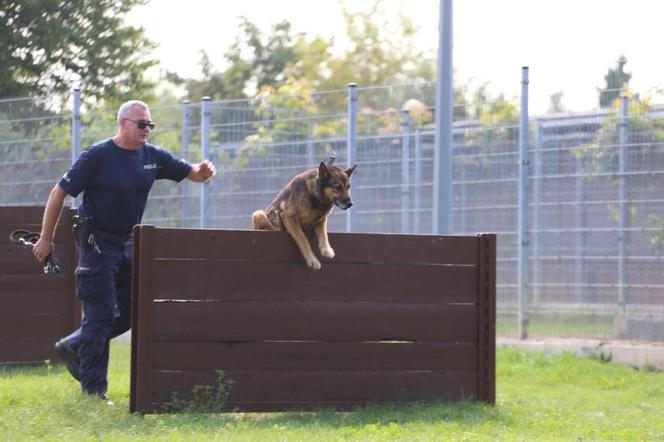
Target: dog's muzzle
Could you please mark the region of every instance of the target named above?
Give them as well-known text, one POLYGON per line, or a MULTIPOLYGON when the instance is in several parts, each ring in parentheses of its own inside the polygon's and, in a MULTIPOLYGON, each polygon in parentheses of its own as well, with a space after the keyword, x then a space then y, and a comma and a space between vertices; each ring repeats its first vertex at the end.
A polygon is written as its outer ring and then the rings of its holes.
POLYGON ((352 200, 350 199, 346 200, 335 200, 334 203, 336 206, 343 210, 346 210, 350 208, 353 204, 352 200))

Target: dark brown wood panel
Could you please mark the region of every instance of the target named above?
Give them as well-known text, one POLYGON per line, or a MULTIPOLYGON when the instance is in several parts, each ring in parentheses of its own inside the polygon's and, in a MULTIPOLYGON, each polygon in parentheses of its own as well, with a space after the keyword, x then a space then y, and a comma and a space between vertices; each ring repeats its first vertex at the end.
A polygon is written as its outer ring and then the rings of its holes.
MULTIPOLYGON (((288 233, 261 231, 174 229, 157 229, 153 252, 156 258, 234 259, 301 262, 305 266, 302 256, 288 233)), ((363 234, 329 233, 330 242, 336 253, 334 261, 345 262, 410 263, 477 264, 477 241, 475 237, 384 234, 363 234)))
POLYGON ((44 207, 0 206, 0 299, 0 334, 3 340, 0 350, 0 363, 31 363, 53 358, 53 343, 75 329, 80 323, 80 307, 74 291, 75 248, 71 231, 71 218, 75 212, 70 209, 63 210, 55 237, 56 256, 60 262, 61 273, 44 275, 42 265, 34 259, 30 249, 9 242, 9 234, 18 228, 35 232, 40 232, 44 207))
POLYGON ((259 368, 266 370, 405 370, 477 371, 476 343, 453 343, 343 342, 272 342, 250 343, 167 341, 154 341, 152 368, 159 370, 248 370, 259 368))
POLYGON ((57 287, 50 287, 46 286, 38 290, 26 291, 17 291, 13 290, 3 291, 0 297, 0 322, 8 319, 38 314, 50 314, 55 313, 64 315, 68 312, 70 295, 64 292, 64 286, 57 287))
POLYGON ((152 274, 155 297, 162 299, 241 300, 303 300, 437 302, 477 303, 477 268, 473 266, 463 266, 375 264, 325 263, 320 271, 314 271, 299 263, 238 260, 157 260, 154 264, 152 274))
POLYGON ((290 340, 351 341, 401 340, 445 342, 475 342, 477 338, 477 314, 475 305, 415 304, 348 302, 156 302, 152 308, 152 337, 161 340, 214 340, 237 341, 290 340))
MULTIPOLYGON (((0 221, 0 247, 4 247, 14 243, 10 239, 10 234, 16 230, 27 230, 31 232, 40 233, 41 229, 41 222, 34 224, 24 224, 12 222, 10 223, 0 221)), ((73 236, 70 222, 65 222, 61 219, 56 230, 56 235, 54 239, 54 243, 57 250, 68 242, 68 236, 73 236)), ((66 211, 62 213, 69 213, 66 211)))
MULTIPOLYGON (((360 401, 293 401, 289 402, 273 401, 268 402, 248 401, 240 401, 226 402, 225 411, 234 413, 241 412, 265 413, 270 412, 311 412, 328 411, 333 410, 339 412, 352 412, 358 409, 373 405, 404 405, 409 403, 406 401, 387 401, 364 400, 360 401)), ((163 403, 157 402, 147 403, 143 413, 154 413, 163 412, 163 403)), ((460 398, 450 397, 446 399, 439 399, 429 402, 434 403, 438 401, 449 402, 460 401, 460 398)))
POLYGON ((37 277, 29 274, 0 274, 0 282, 2 289, 0 296, 6 291, 21 292, 32 292, 30 291, 42 292, 45 288, 65 291, 65 289, 72 282, 71 275, 66 272, 56 274, 44 275, 42 271, 41 276, 37 277))
POLYGON ((495 344, 496 332, 495 328, 496 292, 496 234, 479 234, 478 253, 479 257, 478 264, 479 289, 478 296, 478 352, 478 390, 480 400, 493 404, 495 403, 495 344))
POLYGON ((61 337, 69 333, 68 326, 68 316, 61 314, 54 313, 36 314, 29 312, 20 312, 13 316, 5 316, 0 324, 0 336, 8 338, 35 337, 44 337, 51 336, 54 342, 61 337))
POLYGON ((2 364, 8 363, 11 364, 15 363, 36 362, 47 360, 55 361, 56 357, 54 350, 54 341, 51 335, 44 337, 27 337, 23 336, 11 337, 0 337, 0 355, 2 355, 2 364))
MULTIPOLYGON (((261 370, 243 371, 228 370, 224 375, 233 380, 228 399, 230 407, 235 401, 272 402, 364 401, 395 402, 476 399, 476 374, 471 372, 415 371, 266 371, 261 370)), ((167 402, 172 399, 173 392, 181 399, 189 399, 195 385, 215 385, 218 374, 213 371, 192 372, 188 371, 153 372, 154 382, 150 394, 151 402, 167 402)))
POLYGON ((152 348, 153 336, 151 332, 152 327, 151 320, 153 316, 153 293, 151 284, 154 280, 151 276, 151 265, 154 261, 152 253, 153 249, 155 229, 135 226, 133 231, 134 235, 133 253, 132 310, 131 318, 132 332, 130 396, 130 412, 141 410, 149 400, 149 390, 153 382, 151 374, 152 348))
POLYGON ((223 369, 234 382, 227 405, 229 410, 274 411, 332 406, 339 410, 373 403, 473 399, 493 403, 495 395, 495 287, 495 235, 468 237, 346 234, 330 234, 337 255, 334 260, 323 260, 320 272, 307 269, 289 234, 278 232, 166 229, 140 225, 135 231, 134 313, 133 317, 131 411, 152 412, 171 399, 174 391, 187 400, 195 385, 214 385, 218 369, 223 369))
POLYGON ((0 219, 4 223, 14 223, 23 225, 27 225, 31 224, 36 225, 41 225, 41 221, 43 216, 44 210, 44 206, 0 206, 0 219))
MULTIPOLYGON (((34 275, 34 277, 43 276, 43 265, 34 258, 31 250, 17 245, 9 245, 3 248, 0 247, 0 267, 4 275, 20 274, 25 275, 34 275)), ((60 259, 56 252, 56 258, 60 259)), ((49 277, 54 275, 46 275, 49 277)))

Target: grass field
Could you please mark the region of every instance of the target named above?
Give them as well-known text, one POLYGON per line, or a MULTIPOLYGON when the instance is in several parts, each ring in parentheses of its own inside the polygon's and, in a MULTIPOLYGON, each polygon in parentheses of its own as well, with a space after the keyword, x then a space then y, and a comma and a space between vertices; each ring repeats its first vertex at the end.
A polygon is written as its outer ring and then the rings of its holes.
MULTIPOLYGON (((548 313, 529 312, 529 319, 528 336, 532 338, 543 337, 582 338, 611 338, 615 335, 614 328, 614 316, 582 313, 566 313, 556 312, 548 313)), ((497 314, 496 331, 499 336, 518 336, 518 320, 516 314, 497 314)))
POLYGON ((313 413, 223 414, 133 415, 128 413, 129 379, 129 345, 113 344, 112 349, 109 396, 117 405, 109 406, 81 395, 78 386, 61 365, 26 368, 0 368, 0 438, 4 441, 47 440, 132 440, 319 441, 356 440, 360 441, 527 440, 664 440, 664 373, 641 371, 588 359, 580 359, 570 356, 546 356, 499 348, 497 355, 497 402, 495 407, 470 403, 454 404, 423 404, 369 407, 348 413, 338 413, 328 410, 313 413))

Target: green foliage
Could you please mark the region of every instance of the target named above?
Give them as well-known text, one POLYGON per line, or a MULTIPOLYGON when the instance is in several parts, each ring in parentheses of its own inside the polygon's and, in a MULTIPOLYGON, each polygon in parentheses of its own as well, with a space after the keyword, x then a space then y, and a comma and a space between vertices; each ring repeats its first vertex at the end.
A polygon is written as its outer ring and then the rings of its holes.
MULTIPOLYGON (((617 116, 619 112, 620 100, 614 100, 612 109, 613 115, 604 119, 602 126, 592 142, 571 150, 577 161, 583 162, 587 180, 592 181, 595 176, 609 174, 609 183, 615 186, 619 185, 619 163, 620 147, 619 136, 620 120, 617 116)), ((647 170, 651 155, 656 155, 661 144, 664 140, 664 119, 653 116, 652 107, 648 98, 642 99, 631 98, 628 105, 627 136, 626 142, 628 146, 638 146, 643 153, 635 160, 642 162, 635 167, 640 170, 647 170)), ((645 219, 647 224, 651 227, 663 228, 663 230, 652 237, 650 242, 653 249, 660 249, 664 240, 664 223, 660 216, 653 214, 646 214, 645 219)), ((649 176, 629 176, 630 187, 637 188, 648 185, 649 176)), ((611 217, 614 221, 619 221, 619 206, 609 203, 607 207, 611 217)), ((629 221, 636 219, 637 215, 635 206, 629 206, 628 211, 629 221)), ((630 96, 630 91, 624 91, 630 96)))
MULTIPOLYGON (((313 137, 338 136, 345 133, 347 124, 345 117, 333 118, 318 118, 320 110, 312 96, 312 88, 305 79, 296 79, 290 76, 286 81, 277 87, 267 85, 262 88, 257 97, 254 109, 255 117, 254 129, 255 133, 246 137, 241 146, 236 153, 234 166, 238 168, 245 168, 254 156, 260 156, 268 153, 267 144, 305 139, 313 137)), ((328 150, 324 143, 316 143, 316 148, 318 153, 328 150)))
POLYGON ((126 98, 146 90, 147 84, 143 76, 144 70, 157 63, 145 57, 154 45, 146 39, 142 29, 124 25, 123 18, 134 6, 144 3, 144 0, 51 0, 35 1, 3 0, 0 15, 0 60, 0 97, 47 95, 66 96, 75 84, 85 91, 85 97, 98 100, 108 97, 119 97, 126 98))
POLYGON ((381 0, 375 0, 368 12, 350 12, 345 6, 342 12, 346 26, 346 34, 350 42, 350 47, 341 57, 337 57, 329 61, 331 74, 322 85, 323 89, 334 89, 341 88, 352 82, 360 82, 364 85, 379 85, 409 81, 409 82, 421 80, 429 81, 434 80, 436 67, 434 58, 420 49, 415 40, 418 30, 406 15, 399 11, 397 23, 393 23, 394 11, 390 10, 395 5, 381 0))
POLYGON ((221 72, 214 72, 209 55, 203 51, 200 63, 203 75, 201 80, 180 78, 176 73, 168 73, 166 79, 185 87, 191 100, 199 100, 204 96, 208 96, 213 100, 253 97, 266 86, 277 88, 286 82, 289 77, 301 78, 316 84, 320 76, 320 69, 330 57, 329 50, 331 42, 318 37, 308 41, 303 34, 294 34, 288 21, 283 21, 273 26, 265 36, 258 27, 246 17, 240 17, 240 32, 224 56, 228 68, 221 72))
MULTIPOLYGON (((471 99, 470 114, 479 120, 479 127, 468 129, 464 135, 465 146, 470 157, 460 156, 459 161, 469 164, 476 163, 485 167, 490 166, 491 154, 514 150, 514 143, 518 142, 519 129, 518 125, 519 117, 519 112, 516 106, 504 98, 502 94, 494 98, 489 94, 485 85, 474 91, 471 99)), ((501 172, 501 176, 507 175, 507 171, 501 172)))
POLYGON ((224 411, 226 402, 234 381, 227 378, 226 373, 222 370, 216 370, 217 376, 216 385, 195 385, 192 390, 190 400, 185 400, 177 398, 177 393, 172 393, 172 400, 162 406, 162 411, 169 413, 219 413, 224 411))
MULTIPOLYGON (((602 126, 591 143, 580 146, 572 151, 577 160, 584 161, 588 175, 587 179, 592 180, 592 174, 611 173, 619 172, 619 131, 620 119, 618 118, 620 102, 616 99, 613 103, 612 115, 604 119, 602 126)), ((646 98, 645 100, 630 100, 628 109, 627 130, 628 137, 627 144, 637 143, 642 146, 647 145, 654 153, 657 143, 664 141, 664 119, 652 117, 652 107, 646 98)), ((615 185, 618 179, 617 175, 613 177, 612 181, 615 185)))
POLYGON ((627 62, 627 60, 624 55, 621 55, 617 63, 616 69, 610 68, 604 77, 605 81, 605 87, 599 90, 599 97, 600 107, 605 108, 611 107, 613 103, 620 95, 621 90, 627 87, 632 74, 624 71, 624 67, 627 62))
MULTIPOLYGON (((432 81, 435 77, 435 60, 418 47, 415 40, 418 30, 405 14, 399 13, 397 24, 383 0, 376 0, 369 12, 350 12, 344 7, 343 11, 350 48, 339 56, 332 55, 333 39, 320 37, 309 38, 302 34, 294 33, 288 20, 275 24, 266 35, 245 16, 240 19, 240 32, 235 41, 223 56, 227 69, 214 73, 209 55, 203 52, 201 62, 202 80, 184 79, 173 73, 168 73, 165 79, 185 87, 191 100, 198 100, 203 96, 209 96, 214 100, 250 97, 256 96, 266 85, 277 89, 292 78, 307 82, 314 90, 326 90, 345 89, 350 82, 360 82, 364 85, 376 85, 412 81, 432 81)), ((343 104, 344 97, 340 97, 338 105, 343 104)))
POLYGON ((660 216, 653 214, 649 214, 646 218, 646 227, 659 229, 660 231, 656 234, 650 239, 650 244, 651 248, 660 252, 664 249, 664 219, 660 216))

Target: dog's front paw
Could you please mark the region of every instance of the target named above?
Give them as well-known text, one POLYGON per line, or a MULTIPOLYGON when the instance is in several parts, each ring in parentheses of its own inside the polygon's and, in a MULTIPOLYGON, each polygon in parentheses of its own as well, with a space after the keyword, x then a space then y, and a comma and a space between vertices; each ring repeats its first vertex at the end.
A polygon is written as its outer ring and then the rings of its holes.
POLYGON ((319 260, 315 257, 311 257, 313 258, 307 259, 307 266, 315 270, 319 270, 321 268, 321 264, 319 260))
POLYGON ((327 247, 325 248, 321 248, 321 253, 323 257, 331 259, 335 257, 335 253, 333 249, 331 247, 327 247))

